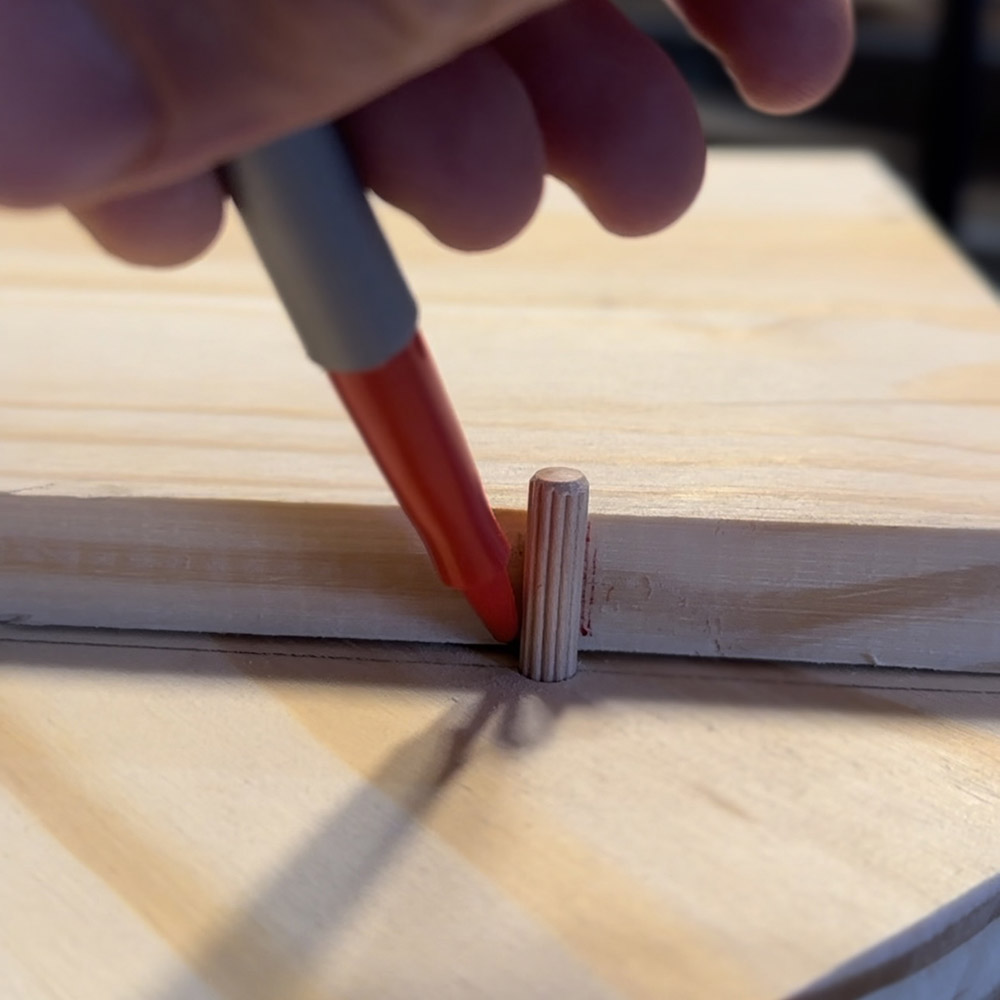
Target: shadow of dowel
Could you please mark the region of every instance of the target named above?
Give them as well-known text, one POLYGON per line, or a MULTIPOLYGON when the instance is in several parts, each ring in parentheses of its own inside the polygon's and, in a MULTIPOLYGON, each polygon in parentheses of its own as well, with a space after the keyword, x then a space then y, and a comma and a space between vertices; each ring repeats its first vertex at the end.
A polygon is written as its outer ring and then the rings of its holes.
POLYGON ((452 726, 447 717, 396 749, 346 805, 336 808, 304 844, 260 887, 247 907, 233 912, 222 928, 196 954, 184 956, 189 969, 154 995, 155 1000, 191 1000, 207 984, 222 1000, 274 1000, 278 998, 317 1000, 325 996, 310 985, 315 958, 330 953, 340 932, 387 865, 420 826, 421 818, 462 770, 493 715, 507 712, 503 692, 495 687, 485 691, 465 718, 452 726))

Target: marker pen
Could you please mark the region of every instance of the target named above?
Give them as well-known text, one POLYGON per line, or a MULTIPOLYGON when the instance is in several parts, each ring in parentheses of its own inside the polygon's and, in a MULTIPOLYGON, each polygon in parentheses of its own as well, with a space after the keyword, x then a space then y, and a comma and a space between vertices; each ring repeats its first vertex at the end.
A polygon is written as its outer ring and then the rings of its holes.
POLYGON ((509 545, 491 510, 466 440, 417 325, 417 307, 379 226, 335 125, 307 129, 250 153, 223 167, 222 175, 263 262, 309 356, 326 371, 401 506, 422 539, 443 582, 462 591, 493 636, 504 643, 516 638, 519 614, 507 572, 509 545))

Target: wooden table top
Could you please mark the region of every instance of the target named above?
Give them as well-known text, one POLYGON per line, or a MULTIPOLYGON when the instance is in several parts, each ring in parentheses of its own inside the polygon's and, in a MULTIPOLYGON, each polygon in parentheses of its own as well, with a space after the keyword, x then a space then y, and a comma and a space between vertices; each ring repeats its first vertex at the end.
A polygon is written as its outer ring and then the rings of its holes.
MULTIPOLYGON (((13 601, 46 607, 32 569, 52 553, 36 538, 27 551, 11 513, 29 500, 181 501, 313 504, 324 496, 348 436, 324 444, 327 399, 284 340, 278 313, 235 234, 197 268, 156 279, 100 261, 57 219, 7 220, 0 229, 0 334, 11 346, 0 418, 0 537, 0 807, 0 996, 7 1000, 297 1000, 480 997, 666 998, 680 1000, 850 1000, 987 1000, 1000 984, 997 874, 1000 863, 1000 676, 586 654, 575 681, 542 688, 517 677, 509 652, 468 645, 271 639, 28 625, 13 601), (226 354, 186 325, 186 378, 157 332, 197 314, 211 330, 230 324, 270 361, 223 386, 218 409, 199 408, 226 354), (148 349, 105 354, 104 382, 80 379, 94 345, 149 335, 148 349), (140 373, 153 360, 178 412, 149 407, 140 373), (254 408, 274 381, 301 388, 261 416, 254 408), (94 342, 51 327, 52 312, 83 317, 94 342), (59 347, 41 372, 32 336, 59 347)), ((813 497, 818 517, 879 525, 881 499, 930 528, 1000 527, 995 416, 1000 352, 995 301, 870 160, 852 155, 720 153, 701 213, 678 229, 662 287, 644 277, 645 305, 628 307, 644 244, 619 249, 604 292, 599 262, 572 258, 583 217, 558 193, 525 256, 459 262, 429 249, 412 270, 446 358, 460 357, 462 320, 479 308, 489 363, 510 366, 489 331, 517 311, 495 305, 514 268, 522 284, 524 334, 580 294, 587 310, 560 313, 554 342, 569 346, 574 318, 602 309, 647 344, 665 315, 678 331, 670 383, 689 396, 657 410, 682 458, 662 475, 687 477, 689 489, 625 493, 674 515, 737 516, 748 495, 727 486, 740 469, 755 484, 761 516, 797 517, 813 497), (690 365, 716 357, 722 374, 695 390, 690 365), (726 378, 751 370, 737 405, 726 405, 726 378), (884 346, 892 372, 858 366, 884 346), (868 439, 857 422, 889 413, 868 439), (770 405, 777 386, 798 401, 770 405), (934 355, 907 351, 912 337, 934 355)), ((166 626, 197 620, 204 603, 199 590, 150 591, 136 561, 115 563, 117 598, 102 589, 103 555, 58 564, 75 579, 79 624, 95 624, 139 593, 166 626)), ((551 445, 514 429, 518 462, 482 418, 469 426, 500 504, 521 505, 527 476, 551 445)), ((386 509, 378 477, 354 464, 345 475, 345 497, 386 509)), ((502 402, 486 379, 459 380, 462 407, 484 414, 502 402)), ((281 587, 279 564, 266 591, 241 582, 245 614, 266 616, 281 587)), ((586 452, 589 430, 556 406, 550 429, 586 452)), ((51 537, 74 531, 73 511, 34 506, 51 537)), ((629 473, 625 457, 596 450, 589 457, 610 476, 629 473)), ((131 524, 137 542, 174 545, 167 519, 150 536, 131 524)), ((596 509, 613 514, 611 485, 596 488, 596 509)), ((518 391, 534 392, 552 373, 534 370, 518 391)), ((620 430, 630 413, 607 407, 620 430)), ((468 623, 454 610, 451 638, 468 623)))

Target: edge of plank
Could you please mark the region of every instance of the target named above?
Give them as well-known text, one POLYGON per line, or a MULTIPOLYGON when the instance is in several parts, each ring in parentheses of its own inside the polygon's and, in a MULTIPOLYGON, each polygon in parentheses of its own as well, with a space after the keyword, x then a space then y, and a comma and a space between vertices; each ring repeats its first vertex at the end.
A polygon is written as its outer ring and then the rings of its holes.
MULTIPOLYGON (((459 594, 440 585, 411 527, 394 508, 245 501, 214 502, 126 498, 91 499, 6 495, 0 499, 0 622, 14 624, 482 644, 491 640, 459 594)), ((995 612, 1000 589, 1000 532, 980 529, 854 526, 597 515, 591 517, 581 623, 581 650, 992 671, 1000 669, 1000 617, 995 612)), ((497 514, 515 546, 510 571, 518 591, 522 575, 525 512, 505 509, 497 514)))

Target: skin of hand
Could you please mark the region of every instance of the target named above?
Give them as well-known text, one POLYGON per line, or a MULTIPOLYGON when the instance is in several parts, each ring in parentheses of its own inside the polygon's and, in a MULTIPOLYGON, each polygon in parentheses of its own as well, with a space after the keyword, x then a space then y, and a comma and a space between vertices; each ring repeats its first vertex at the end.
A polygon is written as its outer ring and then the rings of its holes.
MULTIPOLYGON (((379 195, 415 216, 440 240, 463 250, 497 247, 521 230, 535 211, 546 172, 567 181, 604 227, 623 236, 651 233, 673 222, 695 198, 704 170, 705 148, 692 96, 669 58, 604 0, 0 0, 0 204, 17 207, 65 204, 107 250, 139 264, 168 265, 190 260, 209 245, 220 227, 224 200, 213 166, 264 142, 320 121, 339 119, 365 183, 379 195)), ((668 0, 695 36, 716 53, 750 106, 778 114, 803 110, 825 97, 841 78, 853 48, 852 0, 668 0)))

